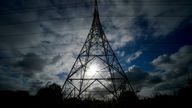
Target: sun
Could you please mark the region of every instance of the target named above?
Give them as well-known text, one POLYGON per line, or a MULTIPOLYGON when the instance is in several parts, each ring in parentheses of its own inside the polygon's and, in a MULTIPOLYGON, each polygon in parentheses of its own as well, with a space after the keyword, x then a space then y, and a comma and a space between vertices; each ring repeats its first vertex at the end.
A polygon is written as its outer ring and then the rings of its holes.
POLYGON ((98 66, 95 64, 93 64, 89 66, 86 73, 87 77, 93 77, 95 74, 96 76, 96 74, 98 70, 98 66))

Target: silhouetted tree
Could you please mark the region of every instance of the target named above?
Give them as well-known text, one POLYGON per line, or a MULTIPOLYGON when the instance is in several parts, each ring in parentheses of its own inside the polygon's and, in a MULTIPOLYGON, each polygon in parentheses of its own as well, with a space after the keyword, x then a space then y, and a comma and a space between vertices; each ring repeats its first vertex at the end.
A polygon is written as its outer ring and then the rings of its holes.
POLYGON ((52 84, 47 87, 43 88, 38 91, 36 95, 37 103, 38 104, 45 106, 54 105, 60 105, 62 100, 61 87, 58 85, 54 83, 55 84, 52 84))
POLYGON ((26 91, 1 91, 0 94, 1 106, 10 107, 14 106, 17 107, 21 107, 19 108, 23 107, 27 107, 28 106, 25 106, 29 104, 31 100, 29 99, 31 99, 29 93, 26 91))
POLYGON ((123 108, 126 108, 130 106, 135 106, 138 101, 138 99, 135 93, 131 91, 122 91, 120 95, 117 99, 119 106, 123 108))
POLYGON ((192 79, 189 79, 188 82, 188 86, 181 88, 178 92, 178 96, 181 96, 187 98, 192 97, 192 79))

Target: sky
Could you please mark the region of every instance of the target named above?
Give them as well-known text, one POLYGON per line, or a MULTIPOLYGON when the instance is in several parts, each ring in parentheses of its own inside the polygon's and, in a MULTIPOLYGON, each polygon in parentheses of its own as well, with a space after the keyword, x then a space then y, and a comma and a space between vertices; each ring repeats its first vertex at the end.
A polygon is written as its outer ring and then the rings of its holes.
MULTIPOLYGON (((99 9, 101 22, 105 33, 109 42, 118 58, 131 83, 139 96, 152 96, 159 93, 172 93, 182 87, 187 85, 187 80, 191 78, 192 66, 192 1, 190 0, 107 0, 98 0, 99 9)), ((93 17, 93 10, 94 0, 1 0, 0 3, 0 90, 26 90, 33 94, 39 89, 48 83, 53 82, 62 85, 74 62, 90 30, 93 17)))

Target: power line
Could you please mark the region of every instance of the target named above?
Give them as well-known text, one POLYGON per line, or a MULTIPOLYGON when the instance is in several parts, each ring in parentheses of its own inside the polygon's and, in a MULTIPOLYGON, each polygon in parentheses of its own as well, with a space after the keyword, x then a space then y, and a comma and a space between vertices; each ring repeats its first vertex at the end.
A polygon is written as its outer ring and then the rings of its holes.
MULTIPOLYGON (((45 57, 46 55, 46 58, 50 58, 55 56, 59 56, 57 55, 62 56, 63 56, 67 54, 70 54, 72 52, 62 52, 58 53, 50 53, 42 54, 38 54, 36 55, 41 57, 41 56, 45 57)), ((0 57, 0 60, 10 60, 13 59, 11 60, 22 58, 24 57, 31 58, 33 57, 22 55, 18 55, 16 56, 11 56, 7 57, 9 56, 5 57, 0 57)))
MULTIPOLYGON (((64 51, 66 52, 62 52, 50 53, 45 53, 41 52, 44 54, 36 54, 39 56, 44 56, 49 57, 50 56, 51 57, 57 55, 63 55, 64 56, 66 54, 72 54, 75 52, 71 51, 64 51)), ((163 49, 156 49, 152 48, 154 49, 148 49, 142 50, 144 54, 145 53, 151 54, 156 53, 162 53, 162 50, 165 50, 165 49, 161 48, 163 49)), ((4 51, 0 51, 2 55, 3 53, 1 52, 4 52, 6 55, 6 49, 8 52, 8 50, 12 51, 13 50, 27 50, 36 48, 40 48, 39 46, 37 47, 32 47, 18 48, 4 49, 3 48, 4 51)), ((0 56, 1 61, 3 59, 15 59, 20 58, 25 56, 26 55, 21 55, 17 56, 16 55, 9 57, 10 56, 5 57, 7 56, 2 57, 4 56, 0 56)), ((54 46, 58 46, 56 45, 50 45, 48 46, 41 46, 41 48, 42 48, 54 46)), ((130 51, 129 48, 127 49, 127 48, 120 51, 130 51)), ((171 47, 170 49, 166 49, 167 52, 167 50, 172 50, 171 47)), ((60 44, 60 46, 63 45, 65 44, 60 44)), ((78 50, 80 49, 74 48, 78 50)), ((1 48, 0 50, 2 50, 1 48)), ((8 53, 9 55, 9 52, 8 53)))
MULTIPOLYGON (((72 54, 72 56, 74 52, 69 51, 71 52, 67 51, 66 52, 62 52, 52 53, 48 53, 38 54, 36 55, 41 56, 52 57, 58 55, 63 56, 67 54, 72 54)), ((143 50, 144 53, 152 54, 155 53, 160 53, 163 51, 159 49, 152 49, 150 50, 143 50)), ((25 56, 26 57, 25 55, 22 55, 16 56, 15 55, 11 57, 2 57, 1 55, 0 60, 5 59, 16 59, 21 58, 25 56)), ((124 51, 129 51, 129 49, 123 49, 125 50, 121 50, 124 51)), ((166 50, 168 50, 167 48, 166 50)), ((170 50, 172 50, 171 48, 170 50)), ((29 57, 30 59, 30 56, 29 57)))
MULTIPOLYGON (((20 23, 22 22, 17 22, 9 24, 0 24, 1 25, 10 25, 14 24, 12 25, 16 24, 29 23, 31 23, 41 21, 50 21, 59 20, 76 19, 77 17, 64 18, 65 17, 61 18, 56 18, 48 19, 50 18, 46 19, 38 19, 31 21, 27 21, 20 23)), ((56 8, 57 13, 58 13, 63 16, 61 13, 62 12, 58 12, 59 8, 61 11, 62 7, 57 7, 57 5, 55 6, 44 7, 42 8, 43 7, 39 8, 39 7, 34 8, 36 12, 44 11, 48 10, 46 11, 54 9, 55 10, 56 8)), ((129 16, 125 15, 121 16, 117 15, 119 16, 113 16, 116 17, 135 17, 133 16, 129 16)), ((85 16, 83 17, 78 17, 79 18, 88 18, 92 16, 85 16)), ((165 16, 168 17, 184 17, 182 16, 165 16)), ((164 16, 154 16, 155 18, 160 17, 166 17, 164 16)), ((26 12, 24 13, 26 13, 28 12, 24 9, 21 10, 26 12)), ((65 6, 63 6, 63 8, 68 8, 65 6)), ((16 11, 14 14, 18 14, 16 11)), ((29 9, 31 9, 30 7, 29 9)))
MULTIPOLYGON (((38 56, 42 56, 46 57, 44 56, 48 57, 52 57, 58 55, 63 56, 67 54, 72 54, 72 56, 74 52, 69 51, 71 52, 67 51, 65 52, 61 52, 53 53, 49 53, 37 54, 38 56)), ((15 55, 10 57, 6 56, 8 57, 4 56, 5 57, 1 56, 0 59, 0 60, 5 59, 16 59, 24 57, 27 57, 24 55, 18 55, 20 56, 15 55)), ((163 51, 159 49, 152 49, 154 50, 150 49, 152 50, 143 50, 144 53, 152 54, 156 53, 160 53, 163 51)), ((130 51, 127 49, 123 49, 125 50, 121 50, 124 51, 130 51)), ((167 48, 166 50, 168 50, 167 48)), ((170 50, 172 50, 171 48, 170 50)), ((29 57, 30 59, 30 56, 29 57)))
MULTIPOLYGON (((30 33, 20 33, 10 34, 6 34, 0 35, 1 36, 0 39, 3 38, 23 38, 21 37, 26 38, 26 35, 32 35, 34 36, 29 38, 43 37, 50 37, 48 36, 44 36, 45 33, 47 35, 50 34, 58 35, 53 37, 64 37, 67 35, 65 34, 61 34, 58 32, 32 32, 30 33), (36 36, 39 35, 41 36, 36 36), (43 35, 40 35, 41 34, 43 35)), ((73 31, 75 31, 74 28, 73 31)))
MULTIPOLYGON (((87 5, 80 3, 74 3, 66 4, 68 3, 55 4, 51 3, 47 6, 39 7, 30 7, 26 8, 14 9, 15 8, 11 7, 13 9, 0 9, 3 11, 7 11, 5 12, 1 12, 0 16, 1 15, 6 15, 11 13, 12 14, 13 12, 22 13, 37 11, 45 11, 53 9, 59 9, 72 8, 76 7, 75 8, 85 7, 90 6, 88 7, 93 7, 92 3, 86 4, 87 5)), ((146 3, 145 1, 145 5, 150 6, 162 6, 160 5, 165 6, 182 6, 180 5, 187 6, 191 6, 192 4, 192 3, 191 3, 184 1, 180 2, 182 1, 174 1, 174 3, 170 2, 167 1, 163 3, 164 2, 158 1, 149 1, 146 3)), ((100 7, 109 6, 119 5, 123 6, 123 5, 128 6, 132 6, 136 5, 134 6, 142 5, 142 3, 138 2, 133 2, 132 4, 128 3, 126 4, 122 2, 116 1, 114 2, 116 3, 100 3, 100 7)), ((3 8, 2 6, 1 8, 3 8)))
MULTIPOLYGON (((0 15, 8 15, 18 13, 16 14, 20 13, 37 12, 41 11, 45 11, 54 10, 52 9, 59 11, 57 10, 73 8, 76 7, 74 8, 80 7, 84 8, 88 6, 82 3, 73 3, 69 4, 65 3, 57 4, 50 3, 50 5, 41 7, 35 7, 21 8, 17 9, 19 8, 8 7, 8 9, 6 9, 6 6, 4 10, 2 6, 1 8, 0 15)), ((145 5, 151 6, 149 5, 155 5, 170 6, 170 5, 172 6, 176 5, 174 6, 182 6, 180 5, 187 6, 191 6, 192 4, 192 3, 191 3, 184 1, 180 2, 182 1, 174 1, 174 3, 170 2, 167 1, 163 3, 159 1, 151 1, 147 3, 146 2, 145 0, 145 5)), ((124 6, 142 5, 142 3, 138 2, 139 3, 135 2, 131 3, 133 4, 128 3, 126 4, 121 2, 115 1, 115 3, 103 3, 99 4, 101 5, 100 7, 110 6, 117 5, 122 5, 120 6, 126 5, 124 6)), ((89 6, 92 7, 93 6, 92 4, 94 3, 88 3, 91 5, 88 5, 89 6)))
POLYGON ((68 18, 52 18, 48 19, 50 18, 46 19, 37 19, 29 21, 19 22, 10 23, 6 24, 0 24, 0 26, 4 26, 13 25, 19 25, 23 24, 36 23, 40 23, 42 21, 59 21, 73 19, 77 19, 88 18, 90 17, 77 17, 79 18, 75 17, 70 17, 68 18))
MULTIPOLYGON (((65 45, 73 44, 73 42, 68 42, 68 43, 61 43, 61 44, 42 45, 42 46, 31 46, 31 47, 22 47, 22 48, 10 48, 10 49, 7 48, 7 49, 0 49, 1 53, 2 51, 7 51, 11 49, 11 50, 27 50, 27 49, 37 49, 37 48, 54 47, 54 46, 64 46, 65 45)), ((74 42, 75 43, 75 42, 74 42)), ((81 42, 80 42, 81 43, 81 42)))
MULTIPOLYGON (((76 17, 71 17, 65 18, 67 17, 57 18, 53 18, 41 19, 41 18, 29 21, 25 21, 21 22, 17 21, 19 22, 4 23, 6 22, 0 23, 0 26, 10 26, 17 25, 28 24, 32 23, 30 24, 36 23, 40 23, 44 21, 64 21, 64 20, 68 21, 70 18, 70 20, 77 19, 89 19, 92 17, 90 16, 85 16, 79 17, 80 16, 76 17)), ((110 18, 108 17, 113 18, 135 18, 135 16, 121 15, 119 15, 115 16, 117 15, 114 15, 110 16, 104 16, 100 18, 110 18)), ((169 18, 167 17, 173 18, 177 18, 188 17, 186 16, 150 16, 149 18, 155 19, 157 18, 169 18)), ((169 19, 165 19, 167 20, 169 19)))
MULTIPOLYGON (((17 48, 13 48, 7 49, 9 48, 4 49, 0 49, 1 52, 5 52, 11 50, 9 49, 14 50, 25 50, 32 49, 45 48, 50 47, 61 46, 73 44, 80 43, 84 44, 83 43, 85 42, 67 42, 67 43, 53 44, 48 45, 34 46, 27 47, 17 48)), ((141 43, 140 41, 140 44, 145 45, 154 45, 154 44, 158 45, 156 44, 161 45, 176 45, 180 43, 183 43, 179 41, 177 42, 173 42, 169 43, 165 42, 167 43, 161 42, 154 42, 156 43, 152 42, 145 42, 141 43)), ((112 44, 112 46, 117 46, 119 45, 112 44)), ((109 41, 109 43, 114 43, 111 41, 109 41)), ((126 42, 120 42, 123 43, 128 43, 126 42)))

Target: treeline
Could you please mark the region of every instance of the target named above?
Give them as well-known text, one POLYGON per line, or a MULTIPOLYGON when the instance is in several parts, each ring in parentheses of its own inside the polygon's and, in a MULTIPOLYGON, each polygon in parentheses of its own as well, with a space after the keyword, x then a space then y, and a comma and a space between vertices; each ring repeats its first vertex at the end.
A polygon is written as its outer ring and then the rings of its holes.
POLYGON ((118 99, 114 100, 106 101, 92 100, 88 99, 84 100, 80 100, 75 98, 71 99, 62 99, 62 94, 60 93, 61 89, 60 86, 59 86, 55 84, 50 85, 50 86, 40 89, 35 96, 31 96, 27 91, 15 91, 17 92, 9 91, 1 91, 0 94, 0 100, 1 106, 4 106, 4 108, 14 107, 21 108, 39 108, 37 107, 46 108, 68 108, 66 107, 73 108, 124 108, 133 107, 137 108, 142 107, 163 107, 179 105, 179 106, 186 107, 188 104, 190 107, 192 100, 191 102, 192 94, 192 85, 185 87, 181 88, 178 92, 173 95, 158 95, 154 97, 149 98, 139 99, 135 97, 129 92, 125 92, 120 95, 118 99))

